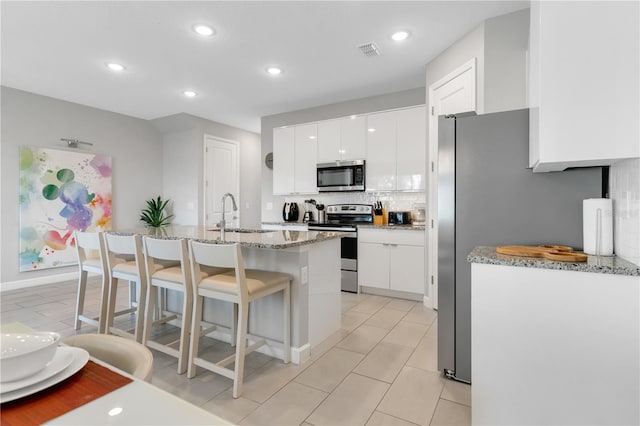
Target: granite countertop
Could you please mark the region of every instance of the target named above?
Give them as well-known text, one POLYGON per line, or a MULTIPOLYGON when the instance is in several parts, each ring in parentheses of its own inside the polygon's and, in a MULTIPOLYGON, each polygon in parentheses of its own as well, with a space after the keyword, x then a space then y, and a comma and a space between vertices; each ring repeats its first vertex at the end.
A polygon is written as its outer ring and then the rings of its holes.
POLYGON ((270 225, 291 226, 307 226, 308 224, 307 222, 297 221, 293 222, 279 221, 263 221, 262 224, 266 225, 270 225))
POLYGON ((497 253, 495 247, 479 246, 473 249, 467 258, 468 262, 475 263, 534 268, 575 271, 634 276, 640 276, 640 267, 616 256, 595 256, 589 255, 587 262, 564 262, 538 258, 504 255, 497 253))
POLYGON ((342 237, 346 233, 338 232, 312 231, 268 230, 260 230, 232 228, 243 232, 232 232, 227 229, 225 233, 225 241, 220 240, 220 231, 213 227, 185 226, 170 226, 158 229, 138 228, 108 231, 115 234, 123 234, 127 235, 136 234, 172 239, 183 238, 212 243, 238 243, 242 246, 253 248, 283 249, 307 245, 323 241, 342 237))
POLYGON ((358 224, 357 227, 360 228, 373 229, 396 230, 410 230, 423 231, 426 229, 425 225, 412 225, 414 224, 406 225, 384 225, 362 224, 358 224))

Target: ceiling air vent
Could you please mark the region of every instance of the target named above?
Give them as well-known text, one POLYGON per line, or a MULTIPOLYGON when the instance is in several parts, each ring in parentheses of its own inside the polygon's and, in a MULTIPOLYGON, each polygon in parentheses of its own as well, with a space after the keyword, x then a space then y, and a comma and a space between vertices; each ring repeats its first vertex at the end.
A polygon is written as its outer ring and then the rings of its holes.
POLYGON ((364 55, 369 57, 378 56, 380 55, 380 51, 378 47, 376 46, 374 42, 368 42, 370 43, 366 43, 359 46, 358 47, 364 55))

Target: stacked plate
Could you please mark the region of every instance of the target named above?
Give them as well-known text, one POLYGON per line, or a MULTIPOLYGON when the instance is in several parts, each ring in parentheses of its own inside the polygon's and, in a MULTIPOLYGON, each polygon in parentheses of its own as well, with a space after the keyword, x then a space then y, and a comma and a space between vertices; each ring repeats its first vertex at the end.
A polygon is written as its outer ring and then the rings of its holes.
POLYGON ((88 362, 89 354, 84 349, 69 347, 57 347, 61 336, 57 333, 45 332, 33 332, 31 333, 6 333, 1 335, 0 378, 0 403, 11 401, 32 394, 49 387, 71 376, 81 369, 88 362))

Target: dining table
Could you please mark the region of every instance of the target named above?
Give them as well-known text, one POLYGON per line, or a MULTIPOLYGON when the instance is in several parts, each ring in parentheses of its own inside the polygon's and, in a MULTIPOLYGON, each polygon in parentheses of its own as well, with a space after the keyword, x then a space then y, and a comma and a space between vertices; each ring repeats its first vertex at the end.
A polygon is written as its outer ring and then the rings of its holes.
MULTIPOLYGON (((0 424, 4 426, 36 424, 67 425, 232 425, 228 421, 159 388, 98 359, 87 355, 85 359, 78 360, 83 364, 73 368, 75 361, 67 369, 67 374, 62 370, 63 379, 41 390, 37 384, 21 390, 1 394, 2 400, 0 407, 0 424), (16 392, 21 396, 16 399, 16 392)), ((20 323, 12 323, 0 326, 1 333, 21 333, 34 331, 20 323)), ((58 350, 71 350, 61 345, 58 350)))

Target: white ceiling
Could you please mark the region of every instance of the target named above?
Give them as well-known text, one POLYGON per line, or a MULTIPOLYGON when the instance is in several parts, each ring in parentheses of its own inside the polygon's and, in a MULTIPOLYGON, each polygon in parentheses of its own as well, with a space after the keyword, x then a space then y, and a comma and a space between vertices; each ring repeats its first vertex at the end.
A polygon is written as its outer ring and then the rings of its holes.
POLYGON ((256 132, 260 132, 260 117, 300 109, 423 86, 425 64, 484 19, 528 7, 528 1, 395 1, 331 2, 327 1, 243 2, 238 1, 162 2, 141 1, 75 2, 1 2, 1 81, 2 85, 145 119, 153 119, 182 112, 256 132), (206 23, 216 28, 217 34, 209 38, 198 37, 190 28, 197 23, 206 23), (373 41, 378 45, 382 54, 377 57, 366 57, 357 49, 358 45, 373 41), (389 34, 396 29, 408 29, 413 36, 402 43, 391 42, 389 34), (126 65, 126 71, 116 74, 104 67, 108 60, 126 65), (271 65, 281 66, 285 73, 275 78, 266 74, 265 68, 271 65), (188 100, 181 93, 188 87, 200 95, 188 100))

